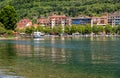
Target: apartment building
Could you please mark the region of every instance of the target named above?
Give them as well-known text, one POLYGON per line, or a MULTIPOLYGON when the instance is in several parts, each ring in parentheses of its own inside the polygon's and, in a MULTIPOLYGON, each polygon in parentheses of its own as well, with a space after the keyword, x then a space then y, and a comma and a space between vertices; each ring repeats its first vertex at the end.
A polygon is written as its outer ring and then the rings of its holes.
POLYGON ((120 12, 113 12, 115 13, 108 14, 108 23, 113 26, 116 26, 120 24, 120 12))
POLYGON ((105 15, 106 16, 96 17, 91 17, 92 19, 91 24, 99 26, 104 26, 108 24, 107 16, 105 15))
POLYGON ((42 18, 37 19, 37 24, 43 26, 49 26, 49 19, 44 17, 40 17, 42 18))
POLYGON ((65 26, 67 23, 68 25, 67 17, 64 15, 52 15, 48 17, 51 28, 53 28, 55 26, 60 26, 58 25, 65 26))

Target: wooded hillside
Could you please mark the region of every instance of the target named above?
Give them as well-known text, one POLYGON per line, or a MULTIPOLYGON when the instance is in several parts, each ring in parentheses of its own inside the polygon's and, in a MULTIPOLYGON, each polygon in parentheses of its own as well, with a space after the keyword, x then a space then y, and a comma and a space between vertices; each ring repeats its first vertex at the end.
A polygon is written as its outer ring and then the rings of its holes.
POLYGON ((93 16, 97 15, 97 16, 107 12, 109 13, 111 12, 120 11, 120 0, 0 0, 0 8, 1 8, 6 5, 9 4, 14 6, 17 11, 17 13, 19 17, 19 18, 28 17, 32 19, 35 19, 41 16, 48 16, 49 14, 55 12, 53 13, 60 14, 64 14, 68 16, 73 16, 86 15, 90 16, 95 15, 93 16))

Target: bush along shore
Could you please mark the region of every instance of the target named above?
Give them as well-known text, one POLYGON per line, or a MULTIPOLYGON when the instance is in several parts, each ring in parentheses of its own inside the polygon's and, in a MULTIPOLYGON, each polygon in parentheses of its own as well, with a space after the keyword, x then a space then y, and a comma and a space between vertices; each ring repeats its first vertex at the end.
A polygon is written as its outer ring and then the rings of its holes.
POLYGON ((72 25, 74 26, 65 26, 63 30, 62 26, 55 27, 52 29, 49 27, 38 26, 36 29, 34 26, 33 26, 22 29, 15 29, 14 31, 12 30, 5 30, 4 32, 1 30, 0 38, 9 38, 7 39, 12 38, 16 38, 21 37, 19 38, 24 37, 32 37, 34 32, 38 31, 43 33, 44 35, 44 37, 53 36, 57 36, 55 37, 60 36, 68 36, 66 37, 77 36, 75 35, 80 36, 87 37, 92 36, 96 37, 101 36, 120 36, 120 25, 113 27, 109 25, 105 26, 95 26, 91 27, 90 25, 78 25, 80 26, 76 25, 72 25))
POLYGON ((120 25, 113 27, 111 25, 101 26, 97 26, 95 25, 91 27, 91 25, 74 25, 70 26, 65 26, 64 28, 61 26, 56 26, 51 29, 48 25, 48 27, 39 26, 35 28, 34 26, 29 27, 22 29, 16 29, 16 32, 19 33, 30 35, 34 34, 32 33, 38 31, 44 33, 46 35, 56 35, 60 36, 63 35, 61 36, 65 35, 63 36, 70 35, 68 36, 72 35, 87 36, 119 36, 120 34, 120 25))

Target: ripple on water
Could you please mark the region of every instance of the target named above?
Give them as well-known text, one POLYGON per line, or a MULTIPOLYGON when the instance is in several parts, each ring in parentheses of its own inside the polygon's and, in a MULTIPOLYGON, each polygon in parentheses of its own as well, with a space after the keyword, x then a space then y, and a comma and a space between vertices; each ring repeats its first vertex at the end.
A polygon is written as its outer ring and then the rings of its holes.
POLYGON ((4 76, 0 76, 0 78, 23 78, 25 77, 19 76, 14 76, 6 75, 2 75, 4 76))
POLYGON ((0 70, 0 78, 25 78, 22 76, 18 76, 6 75, 4 71, 5 70, 0 70))

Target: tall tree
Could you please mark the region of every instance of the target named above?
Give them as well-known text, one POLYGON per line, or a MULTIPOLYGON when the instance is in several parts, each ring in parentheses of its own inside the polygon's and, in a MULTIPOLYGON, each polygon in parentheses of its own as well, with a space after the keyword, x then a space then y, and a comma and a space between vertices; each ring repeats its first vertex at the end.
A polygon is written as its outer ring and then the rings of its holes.
POLYGON ((5 29, 10 30, 14 30, 16 27, 17 19, 17 15, 16 11, 13 6, 8 5, 4 7, 3 7, 1 11, 0 12, 0 20, 3 25, 4 23, 5 29))
POLYGON ((52 31, 51 30, 50 27, 45 27, 44 30, 45 33, 48 34, 52 31))
POLYGON ((49 14, 49 13, 53 12, 57 14, 61 14, 65 13, 63 14, 70 16, 87 15, 91 16, 92 15, 98 15, 98 16, 106 12, 112 13, 111 12, 119 11, 120 4, 120 0, 0 0, 0 8, 7 4, 9 4, 13 5, 16 9, 19 16, 19 20, 20 19, 24 17, 28 17, 34 19, 38 16, 48 16, 49 14), (62 6, 61 4, 62 2, 62 6))
POLYGON ((82 34, 83 30, 83 26, 82 25, 78 25, 80 26, 77 26, 77 31, 82 34))
POLYGON ((90 34, 92 30, 91 26, 89 25, 88 24, 85 28, 85 34, 90 34))
POLYGON ((120 23, 117 28, 117 33, 120 34, 120 23))
POLYGON ((105 27, 105 30, 106 34, 111 34, 112 32, 112 26, 108 25, 105 27))
POLYGON ((36 28, 36 32, 37 31, 43 32, 44 30, 43 26, 39 26, 36 28))
POLYGON ((72 34, 71 31, 71 27, 69 26, 65 26, 65 28, 64 32, 68 34, 72 34))
POLYGON ((98 26, 97 27, 96 25, 92 27, 92 32, 96 34, 98 34, 99 31, 98 26))
POLYGON ((6 31, 3 24, 0 22, 0 34, 4 34, 6 31))
POLYGON ((77 31, 77 26, 76 25, 72 25, 71 28, 71 33, 76 33, 77 31))

